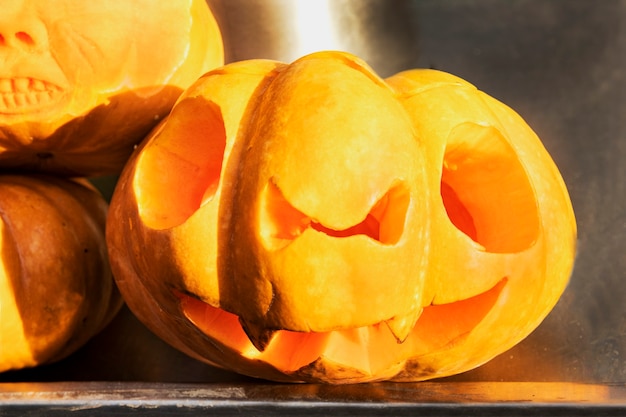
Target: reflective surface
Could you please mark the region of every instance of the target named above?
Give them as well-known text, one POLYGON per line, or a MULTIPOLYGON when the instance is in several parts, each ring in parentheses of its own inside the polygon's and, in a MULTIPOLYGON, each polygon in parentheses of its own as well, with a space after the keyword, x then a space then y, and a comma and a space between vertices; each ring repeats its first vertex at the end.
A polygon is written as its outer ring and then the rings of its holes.
POLYGON ((109 383, 94 382, 86 384, 68 383, 44 384, 6 384, 0 395, 6 410, 12 415, 34 415, 57 416, 77 415, 100 416, 123 415, 169 416, 198 415, 249 415, 366 416, 377 415, 400 416, 465 416, 472 415, 493 416, 500 415, 511 416, 546 415, 571 417, 585 415, 618 416, 623 414, 624 387, 565 383, 439 383, 427 382, 419 384, 373 384, 332 386, 322 385, 228 384, 109 383))
MULTIPOLYGON (((176 392, 177 383, 192 382, 207 390, 219 383, 221 396, 232 399, 232 405, 250 398, 250 389, 270 389, 260 402, 293 400, 295 409, 311 400, 307 390, 323 390, 322 400, 364 401, 364 395, 379 402, 394 401, 392 393, 400 389, 408 404, 527 401, 544 391, 548 403, 561 398, 578 403, 592 400, 593 407, 610 403, 613 411, 626 409, 626 395, 623 389, 626 379, 626 1, 542 0, 453 0, 330 0, 326 1, 264 0, 210 0, 224 31, 229 61, 260 57, 289 61, 314 49, 346 49, 366 59, 383 77, 411 67, 432 67, 454 73, 516 109, 537 132, 558 165, 570 192, 579 226, 578 256, 571 281, 559 304, 538 329, 517 346, 474 371, 426 384, 382 385, 349 388, 333 387, 296 388, 254 381, 195 362, 158 341, 125 309, 102 334, 66 361, 36 369, 0 374, 0 399, 30 398, 40 391, 60 389, 57 385, 15 385, 11 382, 70 381, 104 381, 97 391, 106 397, 107 388, 128 390, 128 398, 135 398, 132 389, 139 385, 106 385, 106 381, 174 382, 168 389, 176 392), (440 390, 431 397, 419 395, 426 388, 440 390), (475 390, 494 394, 478 398, 475 390), (545 385, 508 384, 541 382, 545 385), (298 33, 306 28, 308 35, 298 33)), ((162 393, 157 389, 145 395, 156 401, 162 393)))

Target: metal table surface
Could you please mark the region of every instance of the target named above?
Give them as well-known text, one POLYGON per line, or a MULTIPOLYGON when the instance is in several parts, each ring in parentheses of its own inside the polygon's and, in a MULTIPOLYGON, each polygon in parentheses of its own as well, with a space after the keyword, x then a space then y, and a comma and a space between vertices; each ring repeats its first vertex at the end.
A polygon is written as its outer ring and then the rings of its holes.
POLYGON ((312 49, 346 49, 366 59, 383 77, 412 67, 432 67, 459 75, 517 110, 538 133, 560 169, 571 195, 579 227, 578 254, 571 282, 557 306, 536 331, 518 345, 479 368, 461 375, 423 383, 385 383, 339 386, 277 384, 243 377, 204 365, 181 354, 156 338, 125 308, 106 329, 75 354, 58 363, 36 368, 0 374, 0 416, 45 414, 132 415, 236 414, 246 412, 258 415, 294 414, 309 415, 387 414, 456 415, 527 415, 537 413, 556 415, 626 415, 626 69, 626 0, 550 0, 336 0, 309 2, 328 13, 317 14, 297 9, 307 3, 294 1, 210 0, 223 29, 229 61, 260 57, 289 61, 312 49), (317 36, 301 37, 305 25, 317 36))

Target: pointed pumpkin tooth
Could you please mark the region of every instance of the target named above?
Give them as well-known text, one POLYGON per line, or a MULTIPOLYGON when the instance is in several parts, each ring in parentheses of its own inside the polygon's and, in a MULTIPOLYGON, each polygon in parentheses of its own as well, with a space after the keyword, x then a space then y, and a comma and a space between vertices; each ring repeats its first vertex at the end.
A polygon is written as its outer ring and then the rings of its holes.
POLYGON ((242 327, 244 331, 255 348, 261 352, 265 350, 269 344, 273 336, 276 332, 275 330, 271 330, 257 325, 246 322, 240 318, 239 320, 242 327))
POLYGON ((395 317, 385 321, 385 323, 395 337, 398 343, 403 343, 409 335, 414 328, 423 310, 424 309, 419 309, 413 312, 401 317, 395 317))

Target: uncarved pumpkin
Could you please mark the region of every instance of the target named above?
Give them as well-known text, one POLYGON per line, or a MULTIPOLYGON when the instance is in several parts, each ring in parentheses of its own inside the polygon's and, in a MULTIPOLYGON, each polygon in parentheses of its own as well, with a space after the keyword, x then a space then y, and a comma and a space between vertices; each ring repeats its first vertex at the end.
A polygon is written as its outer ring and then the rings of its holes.
POLYGON ((25 176, 1 175, 0 183, 0 371, 30 367, 59 360, 77 350, 109 322, 121 306, 122 300, 111 275, 104 236, 107 204, 98 192, 86 182, 35 175, 25 176))
POLYGON ((118 174, 136 144, 167 114, 180 93, 206 71, 223 64, 223 46, 221 34, 213 15, 204 0, 178 0, 170 2, 151 0, 128 1, 114 0, 105 2, 76 0, 47 1, 35 0, 4 5, 0 19, 0 169, 17 169, 74 175, 118 174))
POLYGON ((181 96, 166 120, 150 135, 129 161, 114 193, 107 225, 107 238, 113 273, 130 308, 152 331, 177 348, 198 359, 248 375, 274 380, 342 383, 381 380, 415 381, 454 374, 476 367, 521 341, 545 318, 564 290, 573 264, 576 224, 566 188, 551 158, 533 132, 515 112, 457 77, 433 70, 411 70, 383 80, 356 56, 338 52, 317 52, 289 64, 260 60, 237 62, 206 74, 181 96))

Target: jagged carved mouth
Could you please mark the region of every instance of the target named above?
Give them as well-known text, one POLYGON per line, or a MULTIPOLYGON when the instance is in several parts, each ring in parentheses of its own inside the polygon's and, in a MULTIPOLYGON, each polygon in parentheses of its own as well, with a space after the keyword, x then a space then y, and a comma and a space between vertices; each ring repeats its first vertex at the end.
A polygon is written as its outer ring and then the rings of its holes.
POLYGON ((402 235, 410 199, 410 194, 405 184, 401 183, 394 184, 374 205, 366 216, 361 222, 345 228, 333 228, 313 219, 292 206, 275 183, 270 180, 263 193, 260 219, 261 235, 267 247, 275 249, 285 246, 302 234, 305 230, 310 229, 323 233, 331 237, 344 238, 359 235, 363 235, 381 243, 392 245, 398 242, 402 235))
POLYGON ((27 77, 19 77, 15 78, 0 78, 0 114, 6 114, 10 115, 21 114, 39 110, 50 106, 60 101, 64 94, 64 90, 59 86, 43 80, 27 77))
POLYGON ((469 298, 446 304, 426 306, 415 326, 405 341, 400 344, 386 326, 381 323, 363 327, 325 332, 298 332, 286 330, 279 330, 272 332, 271 339, 262 351, 257 349, 244 330, 237 315, 206 303, 191 295, 178 291, 173 292, 179 300, 182 313, 197 329, 250 359, 265 361, 287 371, 295 371, 323 356, 331 360, 371 372, 387 367, 392 363, 427 354, 431 352, 453 346, 463 340, 492 310, 505 290, 508 279, 503 278, 487 291, 469 298))

